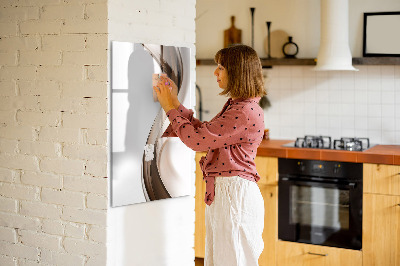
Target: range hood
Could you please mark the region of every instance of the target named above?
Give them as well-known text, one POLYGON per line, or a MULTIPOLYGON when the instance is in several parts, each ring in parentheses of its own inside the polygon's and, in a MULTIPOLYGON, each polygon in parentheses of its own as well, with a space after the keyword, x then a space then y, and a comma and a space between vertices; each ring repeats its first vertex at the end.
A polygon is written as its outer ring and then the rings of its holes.
POLYGON ((321 31, 320 46, 317 60, 317 64, 314 70, 319 71, 344 70, 359 71, 352 66, 352 57, 349 46, 349 15, 348 0, 321 0, 321 31))

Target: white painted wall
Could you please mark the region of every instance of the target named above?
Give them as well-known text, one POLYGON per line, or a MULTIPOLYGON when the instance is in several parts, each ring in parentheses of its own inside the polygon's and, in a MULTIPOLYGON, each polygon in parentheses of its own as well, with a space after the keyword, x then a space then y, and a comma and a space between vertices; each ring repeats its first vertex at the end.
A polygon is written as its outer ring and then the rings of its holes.
MULTIPOLYGON (((344 137, 370 137, 372 143, 391 144, 400 144, 400 66, 355 66, 360 72, 314 72, 310 66, 275 66, 271 69, 265 70, 266 84, 272 106, 265 114, 266 127, 270 129, 271 137, 277 139, 291 139, 308 134, 325 134, 335 138, 344 137)), ((243 33, 245 44, 251 44, 250 12, 248 7, 256 6, 255 15, 258 27, 255 31, 255 48, 261 57, 266 56, 263 46, 263 41, 266 35, 265 20, 272 20, 272 29, 282 29, 292 34, 300 48, 299 57, 317 57, 319 43, 319 0, 304 0, 298 1, 286 0, 282 1, 230 1, 224 0, 217 3, 213 1, 202 1, 197 4, 197 44, 198 58, 213 58, 215 52, 223 46, 222 31, 230 26, 229 15, 236 15, 237 27, 248 31, 243 33)), ((362 53, 362 42, 363 12, 388 11, 400 11, 400 2, 396 0, 373 1, 349 0, 349 39, 353 57, 360 57, 362 53)), ((203 102, 203 109, 208 110, 210 114, 203 114, 204 120, 209 120, 218 112, 227 98, 218 95, 219 91, 213 72, 214 66, 198 66, 197 71, 197 84, 202 88, 203 102)))
MULTIPOLYGON (((186 177, 192 179, 193 189, 191 196, 155 201, 146 203, 108 209, 108 235, 107 265, 152 266, 169 265, 173 266, 180 265, 185 266, 194 264, 194 174, 195 167, 193 152, 193 175, 186 177)), ((195 0, 159 0, 142 1, 138 0, 131 1, 116 0, 108 2, 109 20, 108 27, 109 41, 122 41, 191 47, 191 75, 193 79, 193 91, 195 82, 195 57, 196 49, 194 44, 195 40, 195 0)), ((193 106, 195 101, 193 92, 193 98, 184 103, 188 107, 193 106)))

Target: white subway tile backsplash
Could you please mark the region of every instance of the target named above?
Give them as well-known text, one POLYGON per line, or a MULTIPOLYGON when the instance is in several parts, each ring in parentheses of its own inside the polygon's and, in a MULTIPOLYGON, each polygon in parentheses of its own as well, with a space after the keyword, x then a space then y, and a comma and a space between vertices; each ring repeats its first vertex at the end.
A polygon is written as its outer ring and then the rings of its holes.
POLYGON ((286 114, 281 114, 280 117, 280 123, 282 126, 283 127, 288 127, 292 126, 292 117, 294 116, 286 114))
POLYGON ((289 67, 290 68, 284 67, 277 67, 278 71, 279 71, 278 73, 279 77, 283 77, 290 78, 291 76, 291 68, 289 67))
POLYGON ((367 113, 369 118, 380 118, 382 116, 382 112, 381 105, 377 104, 369 104, 368 107, 367 113))
POLYGON ((303 76, 303 71, 305 71, 305 68, 291 68, 291 77, 294 78, 302 78, 303 76))
POLYGON ((342 129, 341 136, 342 137, 356 137, 357 135, 355 133, 355 129, 353 128, 349 129, 342 129))
POLYGON ((395 119, 393 117, 387 118, 389 117, 383 117, 382 120, 382 132, 389 131, 395 131, 396 128, 395 123, 395 119))
POLYGON ((385 118, 394 118, 395 116, 395 107, 394 105, 386 104, 384 105, 382 105, 382 119, 385 118))
POLYGON ((293 135, 293 132, 292 127, 282 126, 279 129, 279 136, 278 134, 277 138, 284 139, 291 139, 293 135))
POLYGON ((376 77, 370 77, 369 75, 368 79, 367 86, 368 91, 381 91, 381 82, 380 78, 376 77))
POLYGON ((316 92, 316 102, 319 103, 328 103, 329 101, 329 90, 325 89, 317 89, 316 92))
POLYGON ((366 132, 368 128, 368 118, 366 117, 355 117, 355 125, 354 125, 357 133, 357 130, 361 130, 363 133, 363 135, 365 135, 364 132, 366 132))
POLYGON ((351 117, 343 117, 342 115, 341 120, 341 126, 343 130, 346 129, 353 129, 354 131, 355 123, 355 118, 350 116, 351 117))
POLYGON ((362 72, 360 69, 360 72, 356 74, 354 81, 354 86, 355 90, 362 91, 366 90, 368 82, 366 72, 362 72))
MULTIPOLYGON (((400 144, 400 66, 375 66, 357 65, 359 72, 343 71, 334 72, 324 71, 313 71, 311 66, 277 66, 263 71, 268 77, 265 82, 267 84, 268 96, 272 106, 268 110, 264 110, 266 127, 270 128, 270 137, 277 139, 295 139, 306 134, 321 135, 327 135, 333 138, 348 137, 370 137, 374 143, 389 144, 400 144)), ((201 66, 196 69, 204 68, 197 72, 197 82, 202 84, 203 98, 203 108, 209 110, 212 118, 222 107, 226 100, 224 96, 218 96, 219 90, 213 75, 214 67, 210 66, 201 66)))
POLYGON ((279 88, 282 89, 291 89, 291 80, 289 78, 285 77, 280 77, 279 80, 279 88))
POLYGON ((396 131, 382 131, 382 139, 385 139, 386 143, 389 144, 395 144, 396 142, 396 131))
POLYGON ((368 95, 366 90, 362 91, 360 90, 356 90, 355 93, 355 99, 354 103, 357 104, 368 104, 368 95))
POLYGON ((304 90, 304 102, 309 103, 315 103, 316 97, 316 91, 313 87, 309 87, 304 90))
POLYGON ((329 126, 331 129, 340 130, 341 128, 341 117, 339 116, 330 116, 329 119, 329 126))
POLYGON ((394 77, 400 79, 400 65, 396 65, 394 68, 394 77))
POLYGON ((329 76, 328 84, 330 90, 331 89, 337 90, 341 88, 341 85, 340 72, 331 72, 329 76))
MULTIPOLYGON (((316 88, 319 90, 324 90, 322 89, 328 90, 329 88, 328 78, 326 77, 318 77, 317 75, 316 82, 316 88)), ((318 73, 320 73, 319 71, 318 73)))
POLYGON ((396 118, 400 118, 400 104, 395 104, 395 116, 396 118))
POLYGON ((367 68, 367 72, 369 77, 380 77, 381 73, 381 66, 379 65, 367 65, 366 68, 367 68))
POLYGON ((395 87, 395 79, 391 77, 387 77, 389 78, 382 79, 381 84, 382 82, 382 92, 389 91, 394 91, 395 87))
POLYGON ((381 91, 368 91, 367 94, 368 100, 368 104, 381 104, 381 91))
POLYGON ((394 104, 395 100, 395 91, 382 91, 382 96, 381 101, 382 105, 387 104, 394 104))
POLYGON ((311 102, 305 102, 304 107, 304 114, 310 116, 311 118, 311 114, 315 119, 316 109, 316 105, 315 101, 311 102))
POLYGON ((329 105, 328 105, 325 103, 321 103, 317 102, 316 106, 317 118, 319 114, 320 115, 326 115, 326 116, 330 114, 329 109, 329 105))
POLYGON ((316 71, 312 70, 314 69, 314 66, 305 66, 301 69, 303 69, 303 75, 304 79, 311 78, 315 79, 316 77, 316 71))
POLYGON ((355 105, 355 116, 358 117, 367 117, 368 115, 368 105, 366 104, 359 104, 355 105))
POLYGON ((355 73, 357 73, 358 72, 350 71, 341 71, 341 82, 343 87, 343 84, 349 84, 349 88, 351 84, 351 87, 355 86, 354 85, 354 81, 355 73))
POLYGON ((379 117, 368 117, 368 131, 371 131, 376 130, 381 131, 382 121, 383 120, 379 117))
POLYGON ((317 115, 316 120, 316 124, 317 128, 321 129, 322 128, 329 128, 329 116, 317 115))
POLYGON ((339 106, 338 106, 341 111, 341 115, 346 118, 349 117, 350 117, 354 118, 355 112, 355 105, 350 103, 343 103, 339 106))
POLYGON ((329 94, 329 102, 332 103, 341 103, 342 93, 339 87, 335 87, 337 88, 330 88, 329 91, 328 96, 329 94))
POLYGON ((380 67, 381 69, 381 75, 383 79, 394 79, 395 70, 395 66, 393 65, 385 65, 380 67))
POLYGON ((370 139, 370 143, 381 144, 382 142, 382 132, 379 130, 370 130, 366 133, 368 134, 368 138, 370 139))
POLYGON ((301 77, 293 77, 291 80, 291 88, 298 91, 299 90, 303 90, 304 88, 303 78, 301 77))
POLYGON ((343 89, 341 95, 341 102, 343 103, 354 104, 355 100, 355 93, 354 89, 349 89, 345 88, 347 89, 343 89))

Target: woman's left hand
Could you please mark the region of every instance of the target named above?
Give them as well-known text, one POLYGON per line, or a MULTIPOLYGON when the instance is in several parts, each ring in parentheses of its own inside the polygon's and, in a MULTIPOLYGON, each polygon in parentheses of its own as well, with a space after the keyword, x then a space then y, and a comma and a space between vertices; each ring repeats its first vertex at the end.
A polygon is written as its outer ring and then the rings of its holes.
POLYGON ((175 108, 173 104, 171 93, 171 85, 165 80, 161 82, 158 82, 157 86, 153 86, 153 89, 156 93, 161 106, 167 114, 168 110, 175 109, 175 108))

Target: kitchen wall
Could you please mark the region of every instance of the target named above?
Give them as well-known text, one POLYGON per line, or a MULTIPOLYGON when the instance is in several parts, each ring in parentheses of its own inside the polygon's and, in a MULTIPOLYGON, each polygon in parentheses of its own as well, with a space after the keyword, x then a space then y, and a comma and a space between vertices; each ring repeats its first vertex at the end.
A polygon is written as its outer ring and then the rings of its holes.
MULTIPOLYGON (((164 265, 179 266, 194 265, 194 190, 194 175, 195 167, 193 154, 193 175, 186 177, 192 180, 192 195, 184 197, 156 201, 108 209, 108 265, 138 265, 155 266, 164 265)), ((196 49, 194 45, 195 39, 195 0, 156 0, 146 1, 136 0, 130 1, 114 0, 109 2, 109 41, 124 41, 189 47, 191 51, 191 74, 194 92, 195 76, 195 59, 196 49)), ((188 107, 193 106, 195 102, 193 97, 189 102, 185 103, 188 107)))
POLYGON ((190 196, 111 209, 109 203, 108 141, 109 117, 108 103, 109 79, 108 58, 110 41, 114 40, 186 46, 192 49, 192 76, 195 81, 195 1, 173 0, 128 1, 83 0, 1 0, 0 5, 0 249, 0 265, 158 265, 193 265, 194 198, 190 196))
MULTIPOLYGON (((321 134, 335 137, 369 137, 373 143, 392 144, 400 144, 400 66, 374 66, 358 65, 359 72, 336 71, 332 72, 313 72, 311 66, 275 66, 271 69, 264 70, 267 88, 272 107, 264 112, 266 124, 272 138, 279 139, 291 139, 308 134, 321 134)), ((233 1, 221 1, 221 8, 211 1, 202 1, 197 4, 197 58, 213 58, 214 53, 223 46, 223 30, 230 27, 230 15, 236 15, 236 27, 242 29, 243 43, 251 46, 251 20, 249 7, 256 7, 255 16, 255 48, 261 58, 266 56, 264 41, 266 37, 265 21, 272 21, 271 30, 282 30, 293 36, 295 41, 299 46, 298 58, 314 58, 318 55, 319 39, 319 9, 320 1, 248 1, 231 2, 233 1)), ((400 10, 400 2, 391 0, 373 1, 349 0, 349 41, 353 57, 362 57, 362 13, 367 12, 400 10)), ((201 87, 203 99, 203 109, 210 112, 203 115, 204 120, 209 120, 220 110, 227 98, 218 95, 219 91, 213 72, 215 66, 197 66, 197 84, 201 87)))
POLYGON ((0 5, 0 212, 0 265, 104 265, 106 258, 106 222, 108 196, 107 171, 107 133, 107 2, 99 0, 71 1, 1 0, 0 5))

